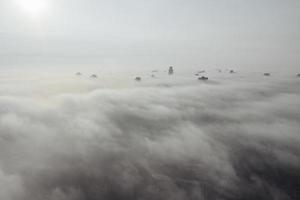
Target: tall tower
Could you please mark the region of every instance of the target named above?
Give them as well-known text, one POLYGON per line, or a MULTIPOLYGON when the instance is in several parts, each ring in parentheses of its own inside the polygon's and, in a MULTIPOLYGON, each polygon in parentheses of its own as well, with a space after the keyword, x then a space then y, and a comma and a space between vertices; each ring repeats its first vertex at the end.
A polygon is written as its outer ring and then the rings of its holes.
POLYGON ((173 75, 174 74, 174 70, 172 66, 169 67, 169 72, 168 73, 169 75, 173 75))

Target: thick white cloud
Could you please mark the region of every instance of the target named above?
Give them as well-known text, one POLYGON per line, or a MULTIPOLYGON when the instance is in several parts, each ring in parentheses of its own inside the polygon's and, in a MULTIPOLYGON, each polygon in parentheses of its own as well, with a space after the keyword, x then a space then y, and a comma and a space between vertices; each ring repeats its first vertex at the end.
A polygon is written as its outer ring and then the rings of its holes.
POLYGON ((205 83, 189 78, 182 77, 147 79, 141 83, 125 82, 126 87, 119 87, 120 83, 101 86, 103 80, 87 80, 83 78, 77 78, 71 81, 64 78, 51 88, 48 80, 24 81, 31 85, 20 89, 14 81, 7 81, 0 87, 0 199, 17 200, 29 199, 36 200, 44 199, 55 200, 132 199, 295 199, 300 195, 297 187, 300 183, 300 123, 299 79, 287 80, 272 78, 268 80, 263 77, 253 79, 236 75, 232 75, 238 77, 232 80, 225 76, 205 83))

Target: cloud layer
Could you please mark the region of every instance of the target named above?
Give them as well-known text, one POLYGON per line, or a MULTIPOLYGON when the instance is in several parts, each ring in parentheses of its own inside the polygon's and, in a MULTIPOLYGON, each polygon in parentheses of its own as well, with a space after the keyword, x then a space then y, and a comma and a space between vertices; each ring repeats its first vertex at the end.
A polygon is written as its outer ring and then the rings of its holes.
POLYGON ((205 199, 209 200, 218 199, 230 200, 251 199, 296 199, 300 197, 299 189, 300 181, 300 95, 299 80, 283 81, 252 81, 243 79, 210 81, 206 83, 177 78, 176 80, 157 80, 153 83, 119 89, 114 88, 90 89, 86 92, 77 94, 66 92, 50 93, 46 100, 36 97, 33 93, 18 95, 18 87, 10 86, 16 92, 7 92, 1 87, 0 104, 0 199, 11 200, 85 200, 108 199, 205 199))

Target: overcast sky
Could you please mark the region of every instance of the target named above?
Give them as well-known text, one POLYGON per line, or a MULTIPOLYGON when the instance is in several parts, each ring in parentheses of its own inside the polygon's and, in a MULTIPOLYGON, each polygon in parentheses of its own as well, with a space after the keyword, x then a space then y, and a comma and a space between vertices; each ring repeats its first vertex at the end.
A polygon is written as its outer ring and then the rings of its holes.
MULTIPOLYGON (((133 66, 146 67, 172 65, 180 67, 199 66, 233 66, 243 68, 254 68, 297 69, 300 63, 300 0, 170 0, 128 0, 124 1, 118 0, 44 0, 46 5, 37 13, 33 13, 31 6, 25 7, 16 0, 0 0, 0 65, 2 69, 14 66, 37 66, 41 67, 56 66, 73 66, 77 65, 88 66, 116 66, 120 67, 133 66)), ((35 4, 37 0, 18 0, 30 4, 35 4)))

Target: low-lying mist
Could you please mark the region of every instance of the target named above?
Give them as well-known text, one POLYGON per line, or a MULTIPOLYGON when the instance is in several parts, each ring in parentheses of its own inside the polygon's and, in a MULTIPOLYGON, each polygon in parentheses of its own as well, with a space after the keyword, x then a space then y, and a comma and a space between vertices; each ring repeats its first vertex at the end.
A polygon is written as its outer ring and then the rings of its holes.
POLYGON ((96 200, 100 199, 115 200, 135 199, 144 200, 189 200, 203 199, 208 200, 263 200, 267 199, 284 200, 295 200, 300 198, 300 79, 296 77, 265 77, 261 75, 225 74, 213 74, 208 81, 197 80, 193 73, 189 76, 176 75, 169 77, 158 72, 154 78, 144 74, 141 82, 134 82, 134 76, 119 76, 100 74, 94 81, 86 74, 79 76, 71 75, 44 78, 1 77, 0 94, 0 200, 96 200))

